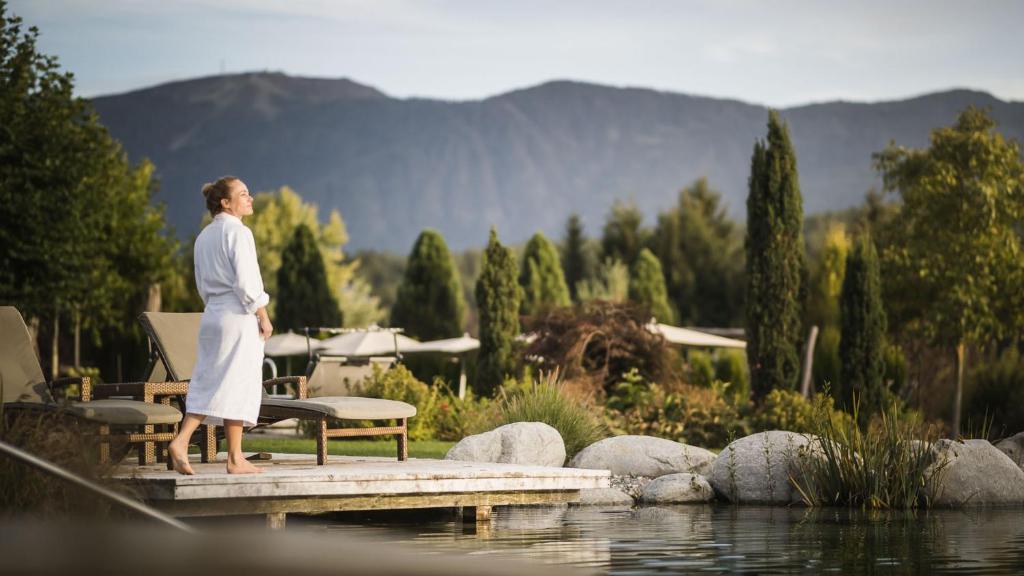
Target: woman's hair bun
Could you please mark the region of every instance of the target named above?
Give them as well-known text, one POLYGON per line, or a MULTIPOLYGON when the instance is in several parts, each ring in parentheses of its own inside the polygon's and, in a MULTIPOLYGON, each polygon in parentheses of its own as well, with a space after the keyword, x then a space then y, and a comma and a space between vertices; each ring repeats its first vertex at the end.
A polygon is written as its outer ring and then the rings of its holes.
POLYGON ((232 176, 223 176, 214 182, 204 184, 202 188, 202 192, 205 198, 207 208, 213 217, 218 213, 224 210, 221 202, 222 199, 230 199, 230 185, 239 178, 232 176))

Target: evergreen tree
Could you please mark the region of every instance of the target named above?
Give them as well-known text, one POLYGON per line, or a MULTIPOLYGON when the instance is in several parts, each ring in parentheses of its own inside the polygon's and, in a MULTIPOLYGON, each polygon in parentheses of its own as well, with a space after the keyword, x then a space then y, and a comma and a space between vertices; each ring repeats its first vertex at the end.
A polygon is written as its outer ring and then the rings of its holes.
POLYGON ((554 307, 566 306, 570 304, 569 294, 557 250, 553 244, 541 233, 536 233, 528 242, 525 248, 520 270, 519 283, 523 291, 523 297, 521 305, 521 314, 532 315, 554 307))
POLYGON ((862 234, 847 257, 844 277, 840 299, 840 311, 841 331, 839 350, 841 365, 841 378, 835 396, 842 402, 848 402, 855 392, 860 398, 862 424, 884 407, 884 338, 886 327, 886 319, 881 297, 878 257, 873 243, 867 234, 862 234))
POLYGON ((743 261, 742 244, 734 222, 728 217, 721 201, 721 194, 709 186, 706 179, 702 178, 680 191, 676 207, 659 214, 651 246, 663 266, 669 298, 678 312, 680 321, 690 324, 709 326, 727 326, 742 324, 743 276, 743 261))
POLYGON ((406 333, 412 337, 423 340, 430 340, 457 337, 463 333, 463 320, 465 306, 459 277, 452 257, 442 236, 435 230, 427 229, 420 234, 408 258, 402 283, 398 289, 391 315, 391 325, 404 328, 406 333))
POLYGON ((565 238, 562 257, 562 266, 566 283, 569 291, 570 297, 573 302, 578 302, 577 284, 591 277, 593 272, 593 263, 587 251, 586 240, 581 219, 578 214, 572 214, 567 221, 565 238))
POLYGON ((675 315, 668 301, 665 283, 661 265, 657 257, 648 248, 642 249, 634 266, 629 284, 629 299, 647 308, 654 317, 660 322, 670 324, 675 323, 675 315))
POLYGON ((767 141, 756 141, 752 158, 747 205, 748 224, 746 241, 747 291, 747 349, 752 391, 758 399, 773 389, 792 389, 796 387, 800 365, 799 352, 804 269, 804 244, 802 234, 802 201, 799 187, 795 153, 789 139, 788 129, 773 110, 769 115, 767 141))
POLYGON ((616 200, 607 217, 603 232, 601 244, 601 260, 606 261, 610 259, 622 261, 630 268, 634 264, 645 241, 644 232, 641 227, 643 217, 638 207, 633 202, 625 203, 616 200))
POLYGON ((291 240, 281 254, 281 263, 277 273, 277 301, 275 323, 279 330, 301 332, 303 328, 320 326, 333 327, 342 326, 342 314, 330 289, 322 256, 313 232, 306 224, 299 224, 295 229, 291 240))
POLYGON ((475 289, 480 325, 480 343, 477 368, 477 385, 482 395, 493 395, 508 374, 513 372, 515 365, 513 350, 514 340, 519 332, 520 290, 516 281, 516 264, 513 252, 499 243, 496 231, 492 227, 488 244, 483 256, 482 270, 475 289))

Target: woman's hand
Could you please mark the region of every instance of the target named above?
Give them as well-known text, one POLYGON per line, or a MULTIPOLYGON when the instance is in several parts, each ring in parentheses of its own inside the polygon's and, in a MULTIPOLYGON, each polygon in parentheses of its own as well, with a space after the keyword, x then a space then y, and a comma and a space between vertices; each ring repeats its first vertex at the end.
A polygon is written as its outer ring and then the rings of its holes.
POLYGON ((267 341, 271 336, 273 332, 273 327, 265 308, 261 308, 257 312, 260 334, 263 341, 267 341))

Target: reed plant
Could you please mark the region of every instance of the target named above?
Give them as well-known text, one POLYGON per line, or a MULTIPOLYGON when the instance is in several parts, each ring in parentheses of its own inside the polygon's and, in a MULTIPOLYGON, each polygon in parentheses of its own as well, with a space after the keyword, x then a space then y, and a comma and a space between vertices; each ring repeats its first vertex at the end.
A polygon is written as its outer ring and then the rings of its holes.
POLYGON ((798 472, 789 479, 808 506, 846 506, 870 509, 903 509, 926 508, 930 506, 930 497, 942 482, 946 461, 937 461, 930 446, 935 434, 917 418, 905 412, 895 400, 872 418, 869 426, 865 430, 857 425, 860 407, 859 398, 853 398, 853 419, 838 419, 830 417, 828 401, 819 399, 814 413, 814 423, 817 440, 809 445, 810 457, 799 459, 798 472))
POLYGON ((607 436, 607 429, 588 403, 565 392, 559 377, 559 372, 555 370, 550 372, 541 372, 537 378, 527 375, 524 382, 513 385, 505 384, 499 396, 498 402, 503 424, 518 422, 543 422, 558 430, 565 444, 567 459, 571 459, 574 455, 587 446, 607 436))
MULTIPOLYGON (((20 448, 93 482, 122 493, 132 495, 129 489, 111 478, 116 465, 99 463, 97 436, 89 424, 56 414, 24 412, 15 414, 8 412, 0 416, 0 440, 20 448)), ((91 520, 127 516, 126 511, 111 507, 108 502, 62 480, 7 457, 0 456, 0 516, 30 516, 44 518, 84 517, 91 520)), ((115 446, 112 452, 123 454, 126 446, 115 446)))

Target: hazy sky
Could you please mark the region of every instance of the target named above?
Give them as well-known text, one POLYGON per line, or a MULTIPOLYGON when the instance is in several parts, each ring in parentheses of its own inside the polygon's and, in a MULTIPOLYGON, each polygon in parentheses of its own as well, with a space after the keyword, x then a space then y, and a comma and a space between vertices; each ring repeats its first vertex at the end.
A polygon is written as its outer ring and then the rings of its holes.
POLYGON ((76 75, 79 94, 87 96, 120 92, 173 80, 229 72, 267 70, 318 77, 348 77, 397 97, 477 99, 555 79, 571 79, 620 86, 639 86, 781 106, 837 99, 871 101, 900 98, 955 87, 982 89, 1004 99, 1024 101, 1024 1, 761 1, 450 0, 12 0, 7 8, 41 30, 40 46, 76 75))

